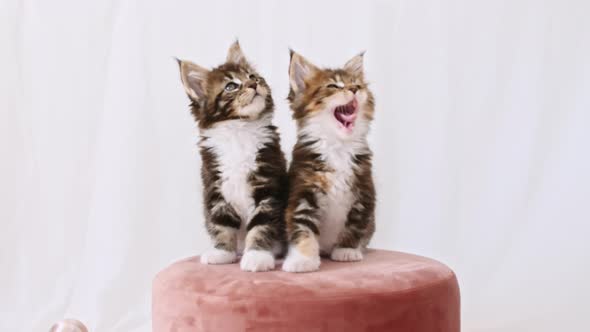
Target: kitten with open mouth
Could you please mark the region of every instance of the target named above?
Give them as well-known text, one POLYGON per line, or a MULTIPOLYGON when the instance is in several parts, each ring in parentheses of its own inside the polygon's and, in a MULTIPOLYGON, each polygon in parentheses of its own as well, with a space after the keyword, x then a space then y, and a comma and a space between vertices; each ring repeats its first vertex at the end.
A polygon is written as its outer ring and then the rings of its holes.
POLYGON ((290 188, 286 212, 286 220, 289 245, 288 253, 282 269, 289 272, 307 272, 319 269, 321 255, 325 255, 336 261, 357 261, 363 259, 363 252, 375 230, 374 212, 375 206, 375 191, 372 178, 372 154, 366 138, 374 110, 373 96, 364 79, 362 54, 354 57, 340 69, 320 69, 299 54, 292 52, 289 71, 290 83, 289 100, 297 126, 297 141, 294 148, 289 173, 290 188))

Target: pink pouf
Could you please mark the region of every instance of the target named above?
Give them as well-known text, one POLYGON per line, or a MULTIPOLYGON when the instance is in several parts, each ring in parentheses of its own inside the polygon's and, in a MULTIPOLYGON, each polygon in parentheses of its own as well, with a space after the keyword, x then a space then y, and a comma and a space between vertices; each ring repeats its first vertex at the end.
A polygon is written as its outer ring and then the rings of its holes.
POLYGON ((342 263, 323 259, 320 272, 297 274, 283 272, 278 268, 271 272, 254 273, 241 271, 238 264, 224 265, 202 265, 197 256, 176 262, 159 273, 153 283, 153 332, 232 331, 354 331, 460 332, 460 315, 459 290, 455 274, 448 267, 434 260, 405 253, 377 250, 369 250, 361 263, 342 263))

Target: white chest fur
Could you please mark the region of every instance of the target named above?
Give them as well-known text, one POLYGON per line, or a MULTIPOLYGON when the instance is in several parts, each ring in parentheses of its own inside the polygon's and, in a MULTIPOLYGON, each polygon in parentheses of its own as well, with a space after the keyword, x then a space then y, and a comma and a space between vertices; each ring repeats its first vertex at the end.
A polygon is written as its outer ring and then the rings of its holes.
POLYGON ((326 194, 319 199, 320 213, 320 226, 319 224, 320 237, 319 242, 321 251, 325 253, 330 253, 346 223, 348 213, 353 203, 354 196, 351 190, 351 182, 353 178, 353 169, 351 163, 352 157, 349 151, 343 150, 338 151, 332 150, 326 157, 326 163, 334 170, 331 172, 327 172, 326 176, 329 187, 326 194))
POLYGON ((325 173, 329 187, 325 195, 318 196, 320 209, 319 218, 319 227, 320 235, 319 239, 320 249, 322 253, 329 254, 338 240, 340 234, 344 228, 350 210, 354 202, 355 197, 351 189, 354 173, 355 164, 353 162, 354 155, 367 150, 368 146, 365 140, 361 137, 356 138, 347 141, 343 141, 335 137, 320 135, 316 132, 309 136, 319 140, 311 147, 320 155, 331 171, 325 173))
POLYGON ((217 158, 220 175, 220 185, 221 193, 226 201, 231 204, 242 220, 242 229, 250 219, 255 208, 251 187, 248 180, 248 175, 256 169, 256 159, 258 150, 271 139, 270 133, 265 127, 270 124, 270 119, 262 119, 255 121, 232 120, 219 123, 212 128, 201 131, 201 136, 208 139, 201 141, 201 146, 212 148, 217 158))

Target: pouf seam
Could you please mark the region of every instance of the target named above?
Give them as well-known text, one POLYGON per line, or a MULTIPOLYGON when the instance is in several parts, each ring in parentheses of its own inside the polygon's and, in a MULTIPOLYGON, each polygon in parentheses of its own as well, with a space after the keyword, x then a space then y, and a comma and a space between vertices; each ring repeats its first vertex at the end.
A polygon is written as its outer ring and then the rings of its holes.
MULTIPOLYGON (((450 275, 446 278, 437 280, 437 281, 422 285, 418 287, 405 289, 403 290, 392 292, 381 292, 361 293, 342 296, 338 295, 333 296, 317 297, 313 297, 313 301, 322 300, 347 299, 353 299, 359 297, 364 297, 368 295, 380 295, 401 297, 411 293, 424 290, 424 289, 433 288, 441 284, 446 284, 449 280, 456 279, 455 273, 451 271, 450 275)), ((307 297, 296 297, 290 296, 282 301, 300 301, 304 300, 311 299, 307 297)), ((196 295, 203 295, 208 297, 221 298, 225 298, 228 296, 224 295, 207 294, 199 293, 193 293, 196 295)), ((273 297, 263 296, 251 296, 247 299, 268 300, 274 299, 273 297)), ((178 290, 183 290, 179 288, 178 290)))

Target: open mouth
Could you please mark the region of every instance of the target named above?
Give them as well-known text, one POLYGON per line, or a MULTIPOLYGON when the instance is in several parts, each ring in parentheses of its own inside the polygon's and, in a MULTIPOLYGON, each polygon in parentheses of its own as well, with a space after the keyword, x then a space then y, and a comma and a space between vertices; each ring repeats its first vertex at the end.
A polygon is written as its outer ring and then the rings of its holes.
POLYGON ((350 103, 336 107, 334 111, 334 115, 336 119, 346 130, 351 131, 354 127, 355 120, 357 116, 358 107, 358 103, 355 97, 350 103))

